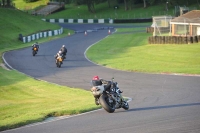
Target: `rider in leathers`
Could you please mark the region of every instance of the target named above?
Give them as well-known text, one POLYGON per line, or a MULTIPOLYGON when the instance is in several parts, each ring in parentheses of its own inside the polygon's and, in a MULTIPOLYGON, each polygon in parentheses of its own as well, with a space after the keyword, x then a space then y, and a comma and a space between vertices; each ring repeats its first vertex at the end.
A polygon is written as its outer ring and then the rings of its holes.
POLYGON ((57 64, 57 57, 61 56, 62 58, 62 52, 60 51, 54 56, 57 64))
POLYGON ((67 48, 66 49, 65 45, 63 45, 60 50, 62 52, 60 53, 64 55, 64 58, 66 58, 67 48))
POLYGON ((32 46, 32 51, 36 46, 37 50, 36 50, 38 53, 39 47, 38 42, 34 43, 32 46))
MULTIPOLYGON (((116 86, 117 85, 113 83, 113 82, 102 79, 101 80, 98 76, 94 76, 91 82, 92 82, 92 85, 96 86, 104 84, 105 91, 111 92, 114 91, 119 95, 122 100, 124 100, 121 94, 123 92, 116 86)), ((95 104, 98 105, 99 105, 98 100, 98 98, 97 97, 93 97, 95 98, 95 104)))

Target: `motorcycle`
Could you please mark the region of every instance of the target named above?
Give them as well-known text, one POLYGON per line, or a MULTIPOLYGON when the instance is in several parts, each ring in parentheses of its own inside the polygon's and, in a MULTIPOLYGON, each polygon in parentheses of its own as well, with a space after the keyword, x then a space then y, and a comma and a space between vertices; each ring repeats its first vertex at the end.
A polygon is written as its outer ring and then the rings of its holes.
POLYGON ((63 57, 62 56, 58 56, 56 59, 56 65, 59 69, 60 68, 63 61, 63 57))
POLYGON ((37 47, 35 47, 31 50, 33 50, 32 53, 34 57, 37 53, 37 49, 38 51, 37 47))
POLYGON ((123 99, 120 95, 120 94, 115 91, 116 89, 117 91, 118 84, 117 82, 113 82, 114 77, 112 80, 112 84, 113 83, 115 88, 112 89, 114 90, 110 92, 106 91, 105 92, 104 84, 100 85, 93 85, 91 89, 91 91, 94 97, 97 98, 98 102, 107 112, 112 113, 117 109, 123 108, 123 109, 127 110, 129 109, 129 105, 128 102, 123 99))

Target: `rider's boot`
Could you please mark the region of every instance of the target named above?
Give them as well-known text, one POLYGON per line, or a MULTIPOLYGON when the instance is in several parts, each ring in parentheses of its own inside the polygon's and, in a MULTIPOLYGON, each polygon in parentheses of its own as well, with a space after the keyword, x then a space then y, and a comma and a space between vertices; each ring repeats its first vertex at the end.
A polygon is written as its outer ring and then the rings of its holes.
POLYGON ((99 105, 98 98, 95 98, 95 104, 98 105, 99 105))

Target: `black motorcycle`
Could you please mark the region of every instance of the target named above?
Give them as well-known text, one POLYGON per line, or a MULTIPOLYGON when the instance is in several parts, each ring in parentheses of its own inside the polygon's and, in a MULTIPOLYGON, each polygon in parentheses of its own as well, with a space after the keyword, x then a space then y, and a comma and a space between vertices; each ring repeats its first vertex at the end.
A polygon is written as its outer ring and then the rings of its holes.
MULTIPOLYGON (((94 97, 98 99, 98 102, 107 112, 112 113, 116 110, 115 109, 123 108, 123 109, 127 110, 129 109, 129 105, 127 101, 125 101, 122 97, 121 99, 120 94, 115 91, 108 92, 107 90, 106 92, 103 84, 101 85, 97 85, 99 86, 94 85, 92 86, 91 91, 94 97)), ((118 83, 117 82, 113 82, 114 77, 112 80, 112 81, 115 87, 118 87, 118 83)), ((114 90, 118 89, 116 88, 114 88, 114 90)))

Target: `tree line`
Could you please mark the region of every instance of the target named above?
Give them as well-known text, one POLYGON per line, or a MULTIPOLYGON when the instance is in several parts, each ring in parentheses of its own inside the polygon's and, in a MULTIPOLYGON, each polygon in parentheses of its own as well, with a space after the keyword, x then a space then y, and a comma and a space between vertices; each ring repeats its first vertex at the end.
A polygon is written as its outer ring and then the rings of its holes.
MULTIPOLYGON (((168 5, 169 4, 170 6, 185 5, 197 4, 199 7, 199 0, 63 0, 64 1, 62 2, 73 3, 80 5, 87 5, 88 9, 89 12, 94 13, 95 13, 95 5, 99 4, 100 3, 107 2, 109 8, 117 7, 118 4, 124 4, 124 9, 125 11, 130 10, 132 10, 136 4, 143 4, 143 7, 146 8, 146 7, 158 4, 164 4, 168 5)), ((63 1, 61 0, 59 0, 59 1, 63 1)))

